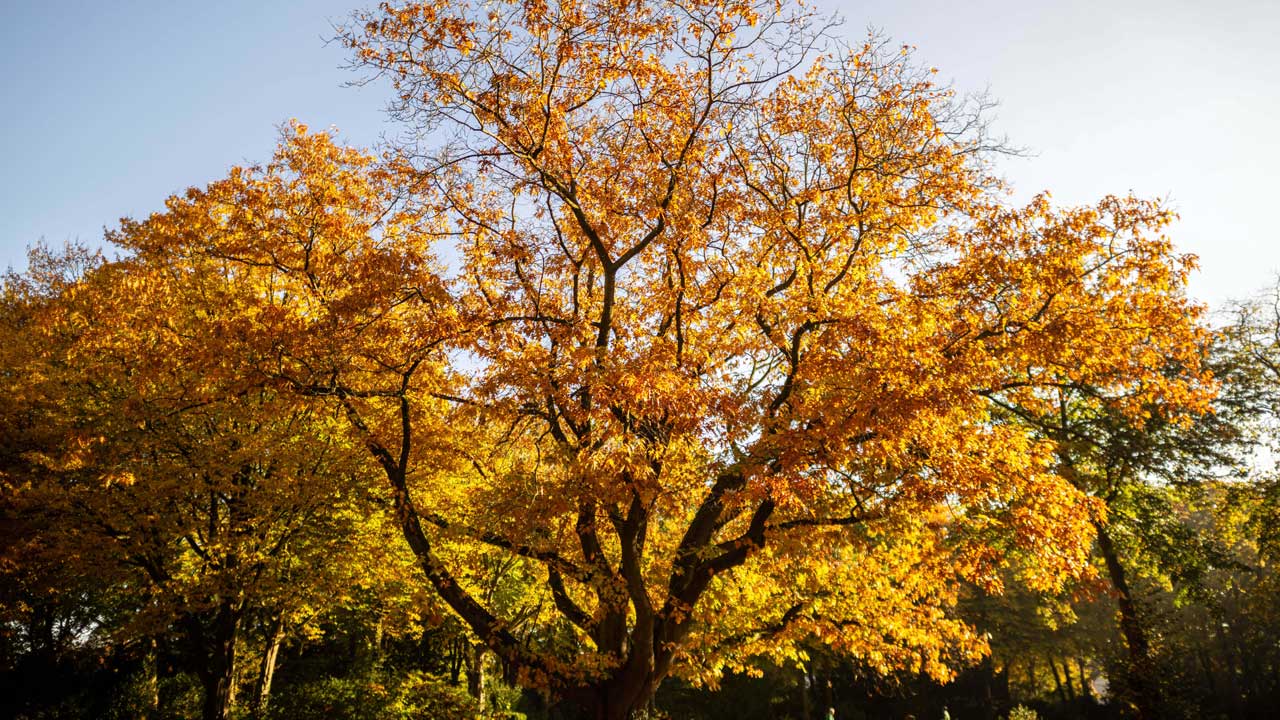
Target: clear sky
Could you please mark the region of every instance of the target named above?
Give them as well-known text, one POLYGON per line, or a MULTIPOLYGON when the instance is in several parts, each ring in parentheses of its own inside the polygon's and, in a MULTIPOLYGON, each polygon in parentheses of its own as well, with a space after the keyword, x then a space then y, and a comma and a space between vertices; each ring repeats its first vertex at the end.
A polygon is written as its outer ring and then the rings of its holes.
MULTIPOLYGON (((1202 268, 1192 282, 1192 293, 1213 304, 1252 294, 1273 282, 1280 269, 1280 233, 1273 224, 1280 187, 1280 40, 1280 3, 1275 0, 1132 0, 1053 2, 1041 0, 819 0, 847 17, 843 31, 856 41, 869 25, 918 48, 918 58, 965 91, 987 90, 1001 102, 993 127, 1033 155, 1005 162, 1005 172, 1022 198, 1048 188, 1059 203, 1084 203, 1110 192, 1169 198, 1183 219, 1171 232, 1180 250, 1200 255, 1202 268)), ((349 88, 345 49, 324 39, 360 0, 165 2, 157 0, 2 0, 0 7, 0 158, 0 265, 23 265, 26 245, 43 238, 53 245, 73 238, 92 245, 122 216, 142 216, 159 208, 166 195, 219 178, 233 164, 268 160, 279 124, 295 117, 315 127, 336 126, 352 144, 370 145, 396 128, 383 119, 384 87, 349 88)))

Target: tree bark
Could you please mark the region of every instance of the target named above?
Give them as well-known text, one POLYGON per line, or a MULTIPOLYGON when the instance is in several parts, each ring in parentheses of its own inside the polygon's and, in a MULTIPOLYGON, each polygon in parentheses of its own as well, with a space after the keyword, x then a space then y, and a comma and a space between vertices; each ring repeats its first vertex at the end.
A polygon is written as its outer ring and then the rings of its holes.
POLYGON ((159 711, 159 659, 158 644, 155 638, 151 637, 147 641, 147 651, 144 658, 145 686, 145 699, 147 710, 147 717, 152 718, 158 717, 159 711))
POLYGON ((642 663, 628 662, 607 679, 595 684, 578 686, 560 693, 562 713, 567 717, 581 718, 585 720, 630 720, 651 702, 659 685, 664 678, 642 663))
POLYGON ((282 615, 277 615, 271 623, 264 652, 259 671, 256 696, 254 701, 253 716, 257 718, 264 717, 268 709, 270 696, 278 655, 284 636, 284 624, 282 615))
POLYGON ((1081 695, 1086 701, 1093 701, 1092 689, 1090 685, 1090 679, 1086 671, 1086 665, 1083 658, 1077 657, 1075 660, 1080 679, 1081 695))
POLYGON ((1111 583, 1115 591, 1120 617, 1121 628, 1129 655, 1127 683, 1129 687, 1131 702, 1139 720, 1155 720, 1158 716, 1158 698, 1155 693, 1154 680, 1149 641, 1136 607, 1123 565, 1106 527, 1101 524, 1095 524, 1099 549, 1103 557, 1111 583))
POLYGON ((227 699, 226 703, 228 711, 232 708, 236 706, 238 685, 237 680, 240 658, 232 651, 230 658, 228 673, 229 679, 227 685, 227 699))
MULTIPOLYGON (((239 615, 230 600, 223 600, 213 617, 212 628, 205 634, 201 629, 193 639, 202 649, 201 665, 198 671, 204 690, 204 698, 202 708, 202 720, 226 720, 234 698, 235 646, 239 623, 239 615)), ((197 626, 201 625, 198 619, 192 618, 193 624, 197 626)))
POLYGON ((597 689, 596 694, 597 698, 592 711, 585 716, 591 720, 633 720, 635 711, 643 707, 651 699, 651 694, 641 697, 632 692, 628 692, 626 688, 621 688, 608 685, 597 689))
POLYGON ((486 707, 486 680, 484 668, 485 647, 477 642, 469 646, 466 668, 467 684, 468 692, 476 703, 476 711, 478 716, 484 714, 486 707))
POLYGON ((1067 694, 1064 688, 1062 680, 1059 674, 1057 666, 1051 655, 1047 655, 1047 660, 1055 685, 1056 691, 1063 703, 1067 703, 1069 699, 1067 694))

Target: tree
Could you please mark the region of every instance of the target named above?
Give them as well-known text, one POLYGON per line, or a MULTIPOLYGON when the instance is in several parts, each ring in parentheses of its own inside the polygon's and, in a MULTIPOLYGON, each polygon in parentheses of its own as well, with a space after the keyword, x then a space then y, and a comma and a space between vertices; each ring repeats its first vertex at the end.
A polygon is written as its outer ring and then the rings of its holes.
POLYGON ((1053 390, 1068 382, 1115 390, 1117 411, 1136 418, 1151 401, 1196 411, 1208 400, 1195 351, 1194 307, 1179 292, 1189 266, 1159 233, 1170 215, 1153 202, 1111 197, 1092 207, 1054 211, 1046 197, 1009 209, 988 167, 980 109, 956 99, 902 53, 877 42, 845 50, 801 9, 745 2, 602 2, 426 2, 364 14, 345 35, 360 64, 393 80, 397 115, 448 139, 434 152, 411 146, 381 162, 295 125, 270 166, 246 169, 169 201, 165 212, 125 225, 112 239, 153 268, 198 263, 220 271, 219 308, 192 341, 216 337, 227 382, 250 380, 334 408, 386 475, 398 524, 429 585, 525 686, 540 688, 594 718, 629 718, 671 673, 705 681, 758 655, 794 660, 813 636, 876 669, 914 668, 942 678, 983 651, 985 643, 951 613, 961 580, 997 585, 999 565, 1017 557, 1025 581, 1042 588, 1085 570, 1098 506, 1061 474, 1052 439, 994 416, 995 396, 1040 410, 1053 407, 1053 390), (479 552, 517 556, 537 570, 537 591, 558 616, 540 632, 514 634, 511 617, 481 600, 486 564, 472 562, 479 552), (1176 374, 1153 365, 1154 357, 1180 359, 1176 374))
POLYGON ((79 632, 130 645, 163 645, 199 678, 204 691, 203 718, 223 719, 234 702, 246 620, 263 614, 270 625, 252 707, 264 708, 283 627, 342 597, 347 587, 392 582, 405 565, 384 550, 386 525, 373 497, 356 478, 370 469, 366 455, 348 442, 342 423, 295 398, 217 371, 224 362, 215 348, 193 341, 211 316, 236 313, 217 292, 223 275, 198 265, 150 267, 131 261, 87 260, 77 251, 59 257, 38 251, 29 277, 11 277, 5 286, 5 301, 21 321, 6 327, 5 347, 19 348, 5 365, 23 435, 6 461, 14 515, 35 531, 9 557, 17 576, 64 565, 113 589, 123 601, 113 614, 96 616, 79 632))
MULTIPOLYGON (((1078 595, 1069 602, 1076 621, 1058 625, 1057 637, 1110 668, 1110 696, 1139 717, 1198 717, 1215 714, 1244 715, 1270 691, 1271 650, 1255 643, 1270 625, 1266 587, 1273 575, 1266 558, 1268 471, 1254 452, 1270 433, 1275 406, 1275 379, 1267 369, 1275 339, 1271 299, 1237 305, 1227 323, 1201 335, 1203 362, 1218 389, 1210 414, 1186 415, 1173 408, 1152 403, 1136 418, 1114 408, 1124 396, 1078 383, 1057 389, 1058 409, 1035 415, 1014 404, 1002 403, 1008 421, 1026 423, 1055 439, 1064 476, 1107 505, 1107 518, 1098 528, 1097 557, 1106 592, 1096 597, 1078 595)), ((1012 603, 1006 598, 981 598, 982 615, 998 618, 992 627, 994 654, 1007 659, 1030 658, 1044 668, 1044 658, 1033 659, 1053 641, 1041 626, 1027 633, 1022 626, 1039 619, 1043 598, 1030 604, 1012 603)), ((1174 373, 1182 372, 1174 359, 1152 363, 1174 373)))
POLYGON ((1188 413, 1181 403, 1168 404, 1165 398, 1149 398, 1133 413, 1135 387, 1104 387, 1074 379, 1054 387, 1051 404, 1029 407, 999 392, 990 395, 1008 421, 1025 424, 1055 443, 1060 472, 1081 490, 1106 504, 1106 518, 1096 520, 1096 548, 1101 568, 1109 584, 1127 656, 1116 695, 1131 705, 1138 717, 1158 717, 1168 712, 1161 699, 1176 695, 1175 688, 1161 686, 1152 631, 1154 619, 1143 604, 1153 601, 1135 583, 1153 579, 1191 591, 1211 569, 1231 564, 1218 535, 1189 520, 1186 506, 1216 506, 1200 496, 1224 476, 1237 474, 1253 444, 1250 428, 1264 409, 1268 390, 1259 384, 1253 363, 1242 358, 1243 353, 1231 330, 1213 333, 1205 327, 1192 336, 1201 360, 1191 360, 1186 348, 1149 342, 1149 366, 1171 375, 1186 376, 1188 362, 1193 362, 1219 390, 1209 412, 1188 413))
MULTIPOLYGON (((1231 311, 1231 317, 1218 334, 1232 373, 1227 382, 1232 391, 1246 436, 1273 454, 1277 444, 1277 420, 1280 416, 1280 284, 1254 298, 1235 304, 1231 311)), ((1253 519, 1259 554, 1273 559, 1280 551, 1280 477, 1273 467, 1267 467, 1265 458, 1259 466, 1254 490, 1257 495, 1253 519)))

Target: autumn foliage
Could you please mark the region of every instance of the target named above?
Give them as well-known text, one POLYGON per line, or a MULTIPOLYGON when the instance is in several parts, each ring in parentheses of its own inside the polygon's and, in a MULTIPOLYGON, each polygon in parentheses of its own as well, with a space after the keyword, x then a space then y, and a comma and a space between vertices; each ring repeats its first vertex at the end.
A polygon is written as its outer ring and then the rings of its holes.
MULTIPOLYGON (((845 48, 805 7, 744 2, 432 2, 386 6, 359 17, 343 34, 359 65, 395 87, 395 113, 431 140, 372 156, 294 123, 273 160, 170 199, 165 210, 110 235, 130 258, 90 269, 33 331, 76 336, 30 362, 76 374, 101 395, 91 433, 69 426, 64 440, 111 469, 100 482, 130 485, 159 504, 195 477, 265 521, 195 553, 227 552, 272 595, 268 545, 323 515, 329 534, 357 533, 345 517, 312 510, 356 486, 386 497, 424 585, 525 683, 599 718, 625 718, 673 674, 706 684, 762 655, 786 662, 814 638, 883 672, 906 667, 944 679, 985 652, 985 641, 952 613, 962 582, 998 589, 1005 567, 1042 590, 1089 571, 1089 547, 1104 510, 1065 477, 1056 442, 1000 408, 1051 415, 1065 398, 1142 422, 1152 411, 1173 419, 1205 409, 1212 387, 1199 367, 1198 309, 1182 293, 1191 259, 1175 255, 1162 233, 1171 215, 1156 202, 1111 196, 1090 207, 1055 209, 1047 195, 1013 208, 992 170, 980 109, 937 84, 905 51, 876 41, 845 48), (499 557, 517 564, 528 581, 522 598, 496 603, 486 589, 499 557), (92 315, 74 309, 93 292, 92 315)), ((90 459, 74 454, 40 461, 50 473, 90 459)))

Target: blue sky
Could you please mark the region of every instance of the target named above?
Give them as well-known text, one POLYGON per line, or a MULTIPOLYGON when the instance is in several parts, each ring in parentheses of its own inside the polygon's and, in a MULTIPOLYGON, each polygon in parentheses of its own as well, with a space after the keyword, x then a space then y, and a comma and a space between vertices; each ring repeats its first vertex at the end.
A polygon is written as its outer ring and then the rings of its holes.
MULTIPOLYGON (((1280 136, 1273 127, 1280 114, 1280 2, 1253 0, 1202 2, 1138 0, 1039 2, 1031 0, 872 0, 857 3, 823 0, 818 4, 846 16, 845 33, 856 40, 871 25, 916 48, 921 62, 935 66, 962 91, 987 90, 1000 101, 994 128, 1034 154, 1005 162, 1004 171, 1022 198, 1046 188, 1062 203, 1084 203, 1110 192, 1167 197, 1183 216, 1171 233, 1180 249, 1200 255, 1203 270, 1192 281, 1192 293, 1213 304, 1252 294, 1273 282, 1280 267, 1280 233, 1274 228, 1280 136)), ((267 160, 279 125, 294 117, 315 127, 337 126, 347 142, 368 146, 396 128, 382 117, 385 87, 344 88, 355 76, 342 68, 347 52, 324 39, 360 0, 173 2, 142 0, 102 2, 6 0, 0 15, 0 96, 7 111, 0 114, 0 146, 5 162, 0 182, 0 265, 22 266, 26 245, 43 238, 53 245, 73 238, 93 245, 122 216, 142 216, 159 208, 168 194, 218 178, 233 164, 267 160)))

